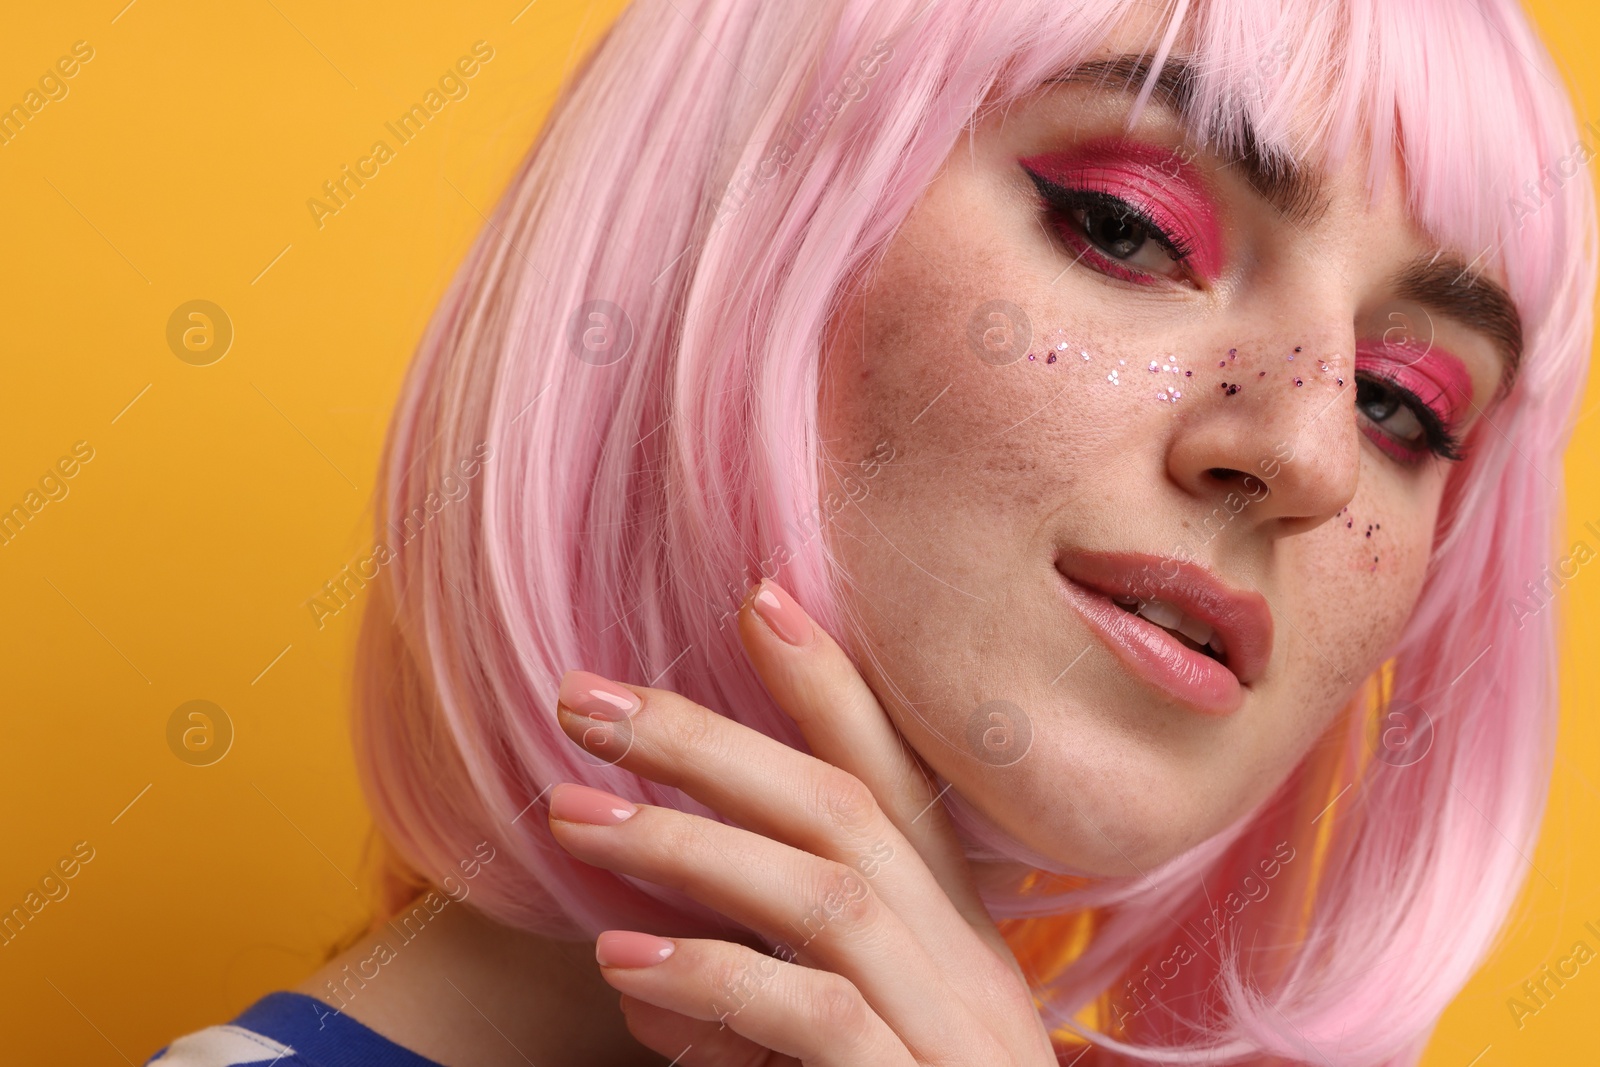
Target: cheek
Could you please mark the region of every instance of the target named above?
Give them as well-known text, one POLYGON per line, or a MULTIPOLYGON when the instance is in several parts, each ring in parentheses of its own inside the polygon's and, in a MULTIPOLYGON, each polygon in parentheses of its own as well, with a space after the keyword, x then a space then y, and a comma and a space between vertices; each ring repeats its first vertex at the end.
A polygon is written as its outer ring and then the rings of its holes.
POLYGON ((1330 522, 1296 540, 1294 571, 1304 576, 1299 594, 1288 608, 1293 625, 1278 628, 1290 640, 1286 675, 1309 692, 1325 692, 1330 699, 1348 693, 1351 687, 1380 667, 1399 637, 1421 591, 1428 567, 1443 478, 1427 477, 1422 485, 1402 488, 1387 483, 1375 466, 1387 460, 1366 458, 1360 488, 1346 509, 1330 522))
POLYGON ((865 509, 886 536, 893 528, 927 542, 934 531, 944 530, 943 543, 1018 546, 1030 541, 1045 511, 1094 491, 1093 477, 1150 445, 1153 402, 1129 355, 1119 367, 1118 356, 1149 347, 1096 321, 1067 321, 1048 312, 1060 294, 1029 292, 1038 280, 1003 251, 945 231, 934 211, 973 221, 975 206, 958 207, 938 201, 924 204, 904 225, 866 286, 848 298, 834 322, 823 365, 820 429, 833 470, 846 469, 884 440, 894 446, 895 461, 877 480, 865 509), (985 329, 1003 330, 1022 345, 1015 361, 999 364, 981 355, 977 340, 985 329), (1014 313, 986 312, 996 292, 1012 294, 1014 313), (1082 361, 1083 336, 1097 339, 1089 362, 1082 361), (1125 385, 1108 384, 1108 370, 1119 369, 1125 385), (1057 351, 1054 344, 1068 337, 1069 349, 1057 351))

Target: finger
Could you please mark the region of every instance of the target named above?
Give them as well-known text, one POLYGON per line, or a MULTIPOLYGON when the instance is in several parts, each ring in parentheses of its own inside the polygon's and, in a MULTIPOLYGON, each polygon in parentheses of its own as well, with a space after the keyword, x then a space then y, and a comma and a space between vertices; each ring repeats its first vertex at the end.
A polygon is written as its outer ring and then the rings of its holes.
POLYGON ((945 971, 855 870, 740 828, 668 808, 638 805, 594 789, 563 782, 550 793, 550 825, 556 841, 584 862, 673 888, 774 942, 788 946, 784 955, 798 955, 850 980, 913 1049, 938 1055, 972 1043, 974 1032, 982 1032, 945 971))
POLYGON ((647 939, 673 945, 666 959, 643 966, 624 966, 653 957, 655 953, 630 954, 646 936, 626 931, 606 931, 596 943, 603 978, 625 995, 711 1025, 722 1024, 756 1045, 793 1058, 810 1067, 917 1067, 908 1049, 847 979, 833 972, 804 968, 728 942, 693 939, 647 939))
POLYGON ((924 859, 952 901, 965 912, 975 904, 982 910, 962 851, 933 785, 933 776, 906 743, 849 657, 827 632, 815 624, 786 590, 766 579, 751 591, 739 613, 740 634, 753 665, 780 707, 796 721, 815 755, 866 782, 889 818, 924 859))
POLYGON ((640 1043, 671 1059, 674 1067, 794 1067, 800 1062, 792 1057, 767 1049, 719 1022, 699 1020, 624 994, 619 1002, 629 1030, 640 1043))
MULTIPOLYGON (((813 622, 791 595, 776 583, 766 579, 751 590, 739 612, 739 629, 749 658, 777 703, 798 725, 816 757, 845 770, 867 785, 887 816, 920 855, 948 897, 973 927, 992 927, 959 842, 933 784, 933 776, 909 747, 849 657, 827 632, 813 622)), ((996 931, 990 942, 1003 944, 996 931)))
POLYGON ((562 727, 574 742, 630 771, 682 791, 745 828, 817 856, 854 867, 871 881, 880 898, 899 915, 914 919, 913 932, 930 953, 940 953, 950 966, 967 970, 984 967, 998 953, 1010 967, 1010 953, 984 913, 978 934, 971 916, 958 908, 867 787, 851 774, 668 691, 635 686, 620 687, 590 672, 574 671, 563 677, 557 712, 562 727), (627 703, 638 706, 630 718, 611 721, 599 713, 621 715, 627 703))

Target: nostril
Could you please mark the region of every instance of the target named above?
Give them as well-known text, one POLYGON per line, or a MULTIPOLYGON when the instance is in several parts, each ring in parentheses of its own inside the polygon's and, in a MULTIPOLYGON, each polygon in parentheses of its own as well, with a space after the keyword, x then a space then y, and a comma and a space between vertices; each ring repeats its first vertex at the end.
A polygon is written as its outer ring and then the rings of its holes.
POLYGON ((1249 477, 1248 473, 1230 468, 1214 467, 1207 469, 1206 473, 1217 481, 1226 482, 1249 477))

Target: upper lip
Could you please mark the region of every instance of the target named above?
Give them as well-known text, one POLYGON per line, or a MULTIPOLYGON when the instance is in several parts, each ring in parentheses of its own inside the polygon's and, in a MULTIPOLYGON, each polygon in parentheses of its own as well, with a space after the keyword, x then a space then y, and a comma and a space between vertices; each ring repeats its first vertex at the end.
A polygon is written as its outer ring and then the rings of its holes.
POLYGON ((1268 603, 1259 592, 1232 589, 1204 566, 1167 557, 1125 552, 1114 553, 1070 552, 1057 555, 1056 568, 1063 576, 1080 585, 1112 598, 1132 596, 1169 603, 1185 614, 1210 625, 1223 639, 1222 663, 1246 686, 1260 677, 1270 658, 1273 639, 1273 619, 1268 603))

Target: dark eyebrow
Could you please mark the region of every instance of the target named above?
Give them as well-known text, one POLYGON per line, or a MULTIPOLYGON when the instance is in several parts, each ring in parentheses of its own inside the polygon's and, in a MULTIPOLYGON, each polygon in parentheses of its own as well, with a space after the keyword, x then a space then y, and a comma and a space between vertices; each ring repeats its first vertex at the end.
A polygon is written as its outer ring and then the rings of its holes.
POLYGON ((1502 394, 1509 389, 1519 370, 1523 354, 1523 330, 1519 312, 1506 290, 1491 279, 1470 273, 1470 266, 1451 255, 1421 256, 1397 275, 1395 285, 1397 295, 1428 307, 1468 328, 1482 332, 1492 340, 1503 358, 1499 390, 1502 394))
MULTIPOLYGON (((1298 225, 1308 223, 1326 210, 1328 203, 1321 193, 1321 181, 1287 155, 1262 148, 1246 116, 1241 116, 1241 147, 1233 150, 1217 149, 1226 166, 1239 166, 1250 186, 1288 220, 1298 225)), ((1082 63, 1045 81, 1050 82, 1084 82, 1104 87, 1108 85, 1132 94, 1147 80, 1153 57, 1132 54, 1082 63)), ((1194 72, 1192 66, 1182 59, 1168 59, 1154 82, 1150 100, 1175 113, 1186 126, 1193 106, 1194 72)))
MULTIPOLYGON (((1420 257, 1396 274, 1393 283, 1397 293, 1491 338, 1502 358, 1501 393, 1509 389, 1520 368, 1524 343, 1521 317, 1509 293, 1492 279, 1471 273, 1471 266, 1454 256, 1441 253, 1420 257)), ((1240 115, 1240 147, 1218 149, 1225 166, 1239 166, 1250 186, 1290 222, 1299 225, 1315 219, 1328 207, 1320 178, 1304 170, 1291 156, 1261 146, 1246 115, 1240 115)), ((1079 64, 1048 79, 1045 83, 1082 82, 1135 94, 1148 79, 1154 57, 1130 54, 1079 64)), ((1191 124, 1194 94, 1195 69, 1181 58, 1169 58, 1153 82, 1150 100, 1174 113, 1185 126, 1191 124)))

